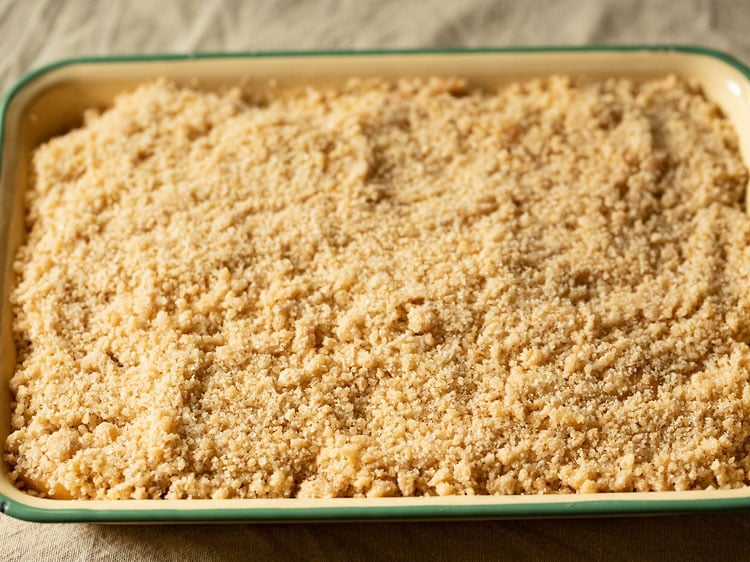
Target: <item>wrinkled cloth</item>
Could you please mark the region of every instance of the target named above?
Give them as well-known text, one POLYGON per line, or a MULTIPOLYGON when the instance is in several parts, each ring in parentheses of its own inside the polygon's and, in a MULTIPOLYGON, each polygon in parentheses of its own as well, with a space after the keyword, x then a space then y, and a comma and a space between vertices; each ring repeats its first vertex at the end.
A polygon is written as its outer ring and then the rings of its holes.
MULTIPOLYGON (((716 47, 750 64, 750 3, 746 0, 626 1, 618 0, 533 1, 439 0, 425 2, 333 0, 320 1, 140 0, 24 0, 0 0, 0 89, 5 90, 25 72, 51 61, 74 56, 172 52, 492 46, 674 43, 716 47)), ((463 522, 429 522, 237 525, 128 526, 32 524, 0 515, 0 561, 176 560, 181 562, 222 560, 497 559, 549 560, 746 560, 750 533, 750 515, 741 513, 629 518, 463 522)))

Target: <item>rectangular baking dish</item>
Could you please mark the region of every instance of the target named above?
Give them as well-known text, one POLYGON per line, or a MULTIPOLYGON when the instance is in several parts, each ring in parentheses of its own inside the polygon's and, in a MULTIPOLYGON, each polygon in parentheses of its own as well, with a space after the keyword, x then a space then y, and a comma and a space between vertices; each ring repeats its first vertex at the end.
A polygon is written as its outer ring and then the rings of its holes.
MULTIPOLYGON (((27 181, 27 165, 30 151, 38 144, 79 124, 86 108, 108 106, 116 94, 147 80, 164 77, 183 83, 195 83, 203 89, 240 84, 249 89, 274 79, 281 85, 334 83, 352 77, 461 76, 480 86, 558 73, 598 77, 611 76, 644 77, 674 73, 700 82, 707 96, 719 105, 738 130, 742 157, 750 164, 750 69, 726 55, 702 48, 662 46, 348 52, 214 54, 116 57, 63 60, 27 74, 6 93, 0 109, 0 344, 0 457, 10 425, 8 382, 16 365, 8 300, 12 258, 23 237, 23 194, 27 181)), ((44 522, 84 522, 273 521, 467 518, 611 515, 750 509, 750 488, 702 491, 515 496, 473 496, 358 499, 138 500, 105 501, 40 499, 20 491, 10 483, 6 466, 0 461, 0 511, 20 519, 44 522)))

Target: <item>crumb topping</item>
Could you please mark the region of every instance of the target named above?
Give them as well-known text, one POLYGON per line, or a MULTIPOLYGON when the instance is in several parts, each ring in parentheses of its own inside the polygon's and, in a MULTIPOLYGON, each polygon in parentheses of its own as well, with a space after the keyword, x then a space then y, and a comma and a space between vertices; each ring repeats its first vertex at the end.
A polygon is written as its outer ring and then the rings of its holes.
POLYGON ((17 485, 45 496, 65 498, 220 498, 499 494, 672 490, 740 487, 750 481, 750 220, 742 208, 749 177, 730 124, 696 86, 675 76, 638 82, 625 79, 595 81, 556 76, 481 91, 459 80, 353 80, 341 87, 277 89, 250 98, 239 91, 207 93, 160 80, 119 96, 110 110, 86 113, 84 125, 37 148, 26 220, 28 235, 14 262, 17 280, 12 296, 18 364, 11 381, 12 415, 6 458, 17 485))

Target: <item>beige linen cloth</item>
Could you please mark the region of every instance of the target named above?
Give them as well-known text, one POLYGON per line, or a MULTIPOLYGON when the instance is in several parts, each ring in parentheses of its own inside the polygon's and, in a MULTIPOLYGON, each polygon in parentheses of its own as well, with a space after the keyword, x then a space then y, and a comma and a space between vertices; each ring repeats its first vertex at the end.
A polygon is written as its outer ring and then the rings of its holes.
MULTIPOLYGON (((162 52, 387 48, 453 46, 491 46, 610 43, 678 43, 703 45, 721 49, 750 64, 750 0, 673 0, 628 2, 624 0, 529 1, 449 0, 431 2, 330 0, 225 1, 0 0, 0 89, 5 90, 25 72, 47 62, 70 56, 162 52)), ((30 524, 0 515, 0 561, 174 560, 179 561, 241 560, 476 559, 577 560, 750 560, 750 513, 633 518, 464 522, 181 526, 123 526, 30 524)))

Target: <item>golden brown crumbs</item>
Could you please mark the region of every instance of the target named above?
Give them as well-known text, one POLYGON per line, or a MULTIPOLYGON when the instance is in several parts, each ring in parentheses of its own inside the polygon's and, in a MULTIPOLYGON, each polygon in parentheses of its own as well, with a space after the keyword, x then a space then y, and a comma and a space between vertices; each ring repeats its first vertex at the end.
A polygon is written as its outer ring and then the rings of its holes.
POLYGON ((41 146, 34 155, 34 183, 28 194, 28 237, 14 261, 18 279, 12 297, 18 364, 10 385, 14 399, 6 457, 17 485, 47 496, 82 498, 220 498, 485 494, 669 490, 743 487, 750 479, 750 221, 741 208, 748 179, 731 125, 697 88, 681 79, 577 81, 558 76, 481 91, 455 80, 351 81, 347 86, 271 92, 263 100, 245 100, 239 92, 209 94, 158 80, 119 97, 111 110, 87 114, 84 126, 41 146))

